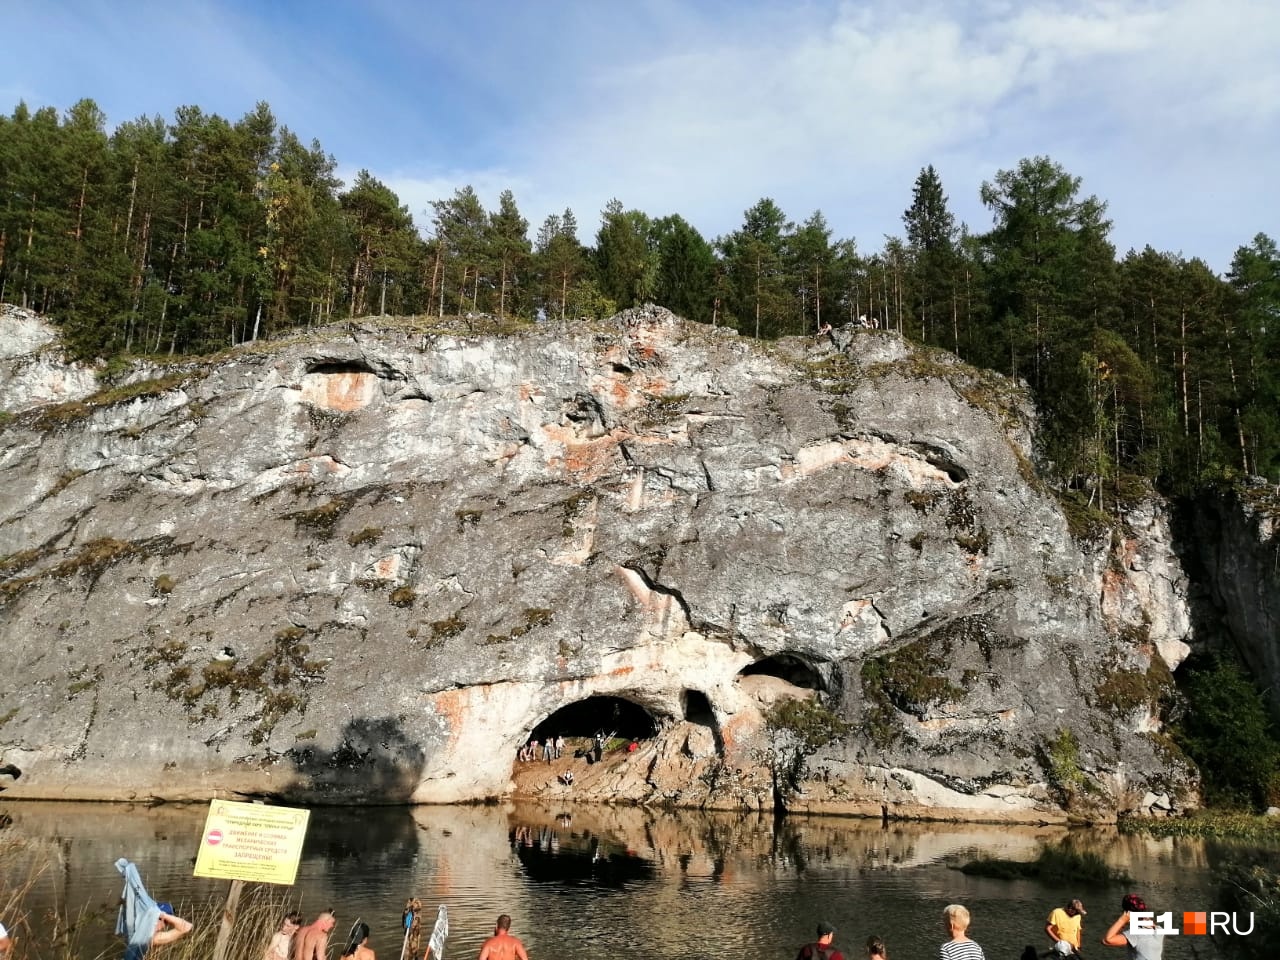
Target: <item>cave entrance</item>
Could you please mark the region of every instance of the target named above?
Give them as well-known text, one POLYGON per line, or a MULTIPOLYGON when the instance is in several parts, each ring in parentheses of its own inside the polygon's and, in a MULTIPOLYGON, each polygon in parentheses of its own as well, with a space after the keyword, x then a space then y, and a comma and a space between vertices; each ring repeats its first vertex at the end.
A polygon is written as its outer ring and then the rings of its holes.
POLYGON ((827 692, 828 684, 822 672, 813 663, 796 655, 785 653, 780 653, 749 664, 739 672, 739 677, 760 676, 772 677, 783 681, 795 687, 820 692, 827 692))
POLYGON ((639 740, 651 738, 657 733, 657 723, 652 715, 642 707, 626 699, 610 696, 594 696, 561 707, 533 728, 530 738, 541 741, 559 736, 567 738, 590 738, 601 732, 627 740, 639 740))
POLYGON ((716 727, 715 717, 709 700, 705 694, 698 690, 686 689, 682 695, 684 719, 689 722, 712 728, 716 727))

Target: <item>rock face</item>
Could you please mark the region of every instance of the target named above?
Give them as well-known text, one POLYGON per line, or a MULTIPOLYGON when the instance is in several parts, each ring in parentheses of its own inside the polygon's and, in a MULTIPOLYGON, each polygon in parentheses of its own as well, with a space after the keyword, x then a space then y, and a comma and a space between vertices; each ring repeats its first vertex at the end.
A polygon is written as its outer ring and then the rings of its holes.
POLYGON ((1202 497, 1190 511, 1190 539, 1195 545, 1194 557, 1202 567, 1197 578, 1208 591, 1213 614, 1262 687, 1269 693, 1273 711, 1280 715, 1280 527, 1280 489, 1257 478, 1232 492, 1202 497))
POLYGON ((1120 546, 1080 544, 1030 467, 1031 418, 1026 397, 1010 382, 875 330, 760 345, 647 308, 602 323, 498 337, 363 326, 242 349, 210 363, 143 372, 78 402, 40 405, 0 422, 0 748, 24 773, 8 797, 191 798, 233 793, 320 802, 457 802, 521 792, 725 807, 772 804, 779 729, 764 722, 770 703, 819 700, 849 726, 804 764, 791 807, 860 814, 1032 820, 1133 808, 1147 792, 1194 798, 1194 778, 1164 746, 1151 708, 1186 645, 1185 587, 1158 510, 1147 511, 1120 546), (585 714, 606 729, 631 709, 650 725, 637 752, 578 765, 573 788, 514 759, 529 735, 585 714))
POLYGON ((32 312, 0 303, 0 410, 10 411, 27 409, 43 403, 81 399, 97 391, 97 376, 94 370, 79 364, 67 363, 63 356, 55 330, 32 312))

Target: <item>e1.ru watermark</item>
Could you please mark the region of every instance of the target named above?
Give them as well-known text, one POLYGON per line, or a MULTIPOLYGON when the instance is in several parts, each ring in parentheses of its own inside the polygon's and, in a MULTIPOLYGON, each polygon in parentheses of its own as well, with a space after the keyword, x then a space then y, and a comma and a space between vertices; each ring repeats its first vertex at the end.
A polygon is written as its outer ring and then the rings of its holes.
POLYGON ((1159 935, 1170 936, 1182 934, 1189 935, 1250 935, 1254 928, 1254 918, 1251 912, 1247 914, 1248 928, 1242 930, 1239 914, 1226 912, 1182 912, 1182 930, 1174 926, 1174 912, 1135 911, 1130 913, 1127 936, 1159 935))

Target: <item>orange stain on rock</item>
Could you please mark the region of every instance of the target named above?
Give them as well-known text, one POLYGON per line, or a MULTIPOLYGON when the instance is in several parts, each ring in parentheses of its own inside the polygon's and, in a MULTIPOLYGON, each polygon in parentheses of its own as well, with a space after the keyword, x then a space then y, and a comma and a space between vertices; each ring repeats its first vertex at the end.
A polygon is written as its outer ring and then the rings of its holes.
POLYGON ((345 412, 355 411, 369 405, 373 398, 378 379, 374 373, 358 371, 340 373, 310 374, 303 378, 302 389, 303 400, 321 408, 345 412))
POLYGON ((468 690, 458 689, 443 691, 433 695, 431 699, 436 712, 446 720, 450 739, 455 740, 458 736, 470 711, 470 696, 468 690))

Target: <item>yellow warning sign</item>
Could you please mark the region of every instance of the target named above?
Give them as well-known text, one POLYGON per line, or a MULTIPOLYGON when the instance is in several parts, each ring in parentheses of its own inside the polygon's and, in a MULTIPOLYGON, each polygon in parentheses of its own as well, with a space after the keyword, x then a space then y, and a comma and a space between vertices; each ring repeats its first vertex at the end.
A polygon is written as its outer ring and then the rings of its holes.
POLYGON ((294 884, 309 817, 309 810, 221 800, 211 802, 195 865, 194 876, 289 885, 294 884))

